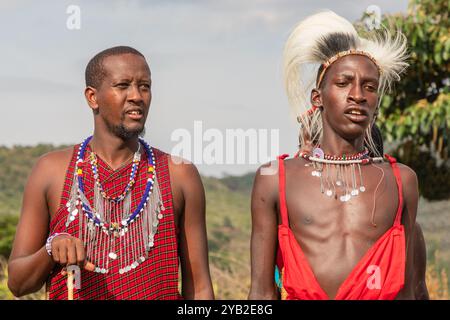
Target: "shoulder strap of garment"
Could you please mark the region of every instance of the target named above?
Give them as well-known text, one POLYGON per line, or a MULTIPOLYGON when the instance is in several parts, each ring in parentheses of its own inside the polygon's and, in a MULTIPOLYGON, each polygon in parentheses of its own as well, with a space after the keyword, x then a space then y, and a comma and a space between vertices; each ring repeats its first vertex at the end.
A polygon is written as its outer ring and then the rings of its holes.
POLYGON ((399 225, 401 224, 401 220, 403 208, 403 190, 401 177, 400 170, 398 167, 397 162, 395 158, 385 154, 385 156, 388 160, 393 170, 393 171, 396 181, 398 192, 398 196, 399 200, 398 202, 398 206, 395 219, 394 221, 394 225, 399 225))
POLYGON ((171 222, 170 222, 174 229, 177 236, 179 235, 180 229, 175 223, 175 220, 173 210, 174 202, 173 198, 169 167, 170 155, 154 147, 151 147, 154 154, 156 165, 156 172, 158 184, 166 214, 165 213, 166 218, 170 216, 171 222))
POLYGON ((76 145, 74 145, 73 148, 71 159, 68 165, 65 175, 64 185, 62 193, 60 197, 60 202, 59 207, 64 206, 68 200, 70 196, 70 190, 72 186, 77 156, 78 151, 80 147, 80 144, 76 145))
POLYGON ((81 144, 76 144, 78 145, 74 145, 70 162, 69 161, 68 167, 65 174, 64 183, 62 192, 60 196, 59 205, 57 211, 53 216, 50 221, 49 227, 50 233, 59 232, 63 231, 55 231, 66 218, 67 209, 66 204, 70 197, 73 181, 76 163, 77 155, 80 145, 81 144))
POLYGON ((289 226, 288 215, 286 201, 286 190, 285 185, 286 187, 285 178, 285 170, 284 159, 288 157, 288 154, 284 154, 278 157, 279 179, 279 204, 282 222, 283 225, 288 226, 289 226))

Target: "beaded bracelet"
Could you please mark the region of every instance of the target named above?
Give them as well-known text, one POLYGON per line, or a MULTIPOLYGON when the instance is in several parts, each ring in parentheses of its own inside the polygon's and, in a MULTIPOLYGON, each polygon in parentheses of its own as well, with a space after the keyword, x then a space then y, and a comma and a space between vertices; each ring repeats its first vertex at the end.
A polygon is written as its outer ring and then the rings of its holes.
POLYGON ((63 232, 61 233, 55 233, 48 237, 46 241, 45 247, 49 256, 52 256, 52 249, 51 244, 53 239, 58 236, 63 235, 65 235, 72 236, 68 233, 63 232))

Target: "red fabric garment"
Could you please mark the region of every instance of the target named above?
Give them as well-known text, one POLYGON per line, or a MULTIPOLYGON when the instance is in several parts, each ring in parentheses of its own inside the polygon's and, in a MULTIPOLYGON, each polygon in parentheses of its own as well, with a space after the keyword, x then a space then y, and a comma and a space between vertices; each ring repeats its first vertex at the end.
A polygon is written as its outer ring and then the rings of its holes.
MULTIPOLYGON (((166 299, 181 299, 178 289, 178 266, 177 237, 175 228, 172 196, 168 166, 168 155, 157 149, 152 148, 155 157, 157 177, 165 209, 162 220, 160 220, 153 247, 149 252, 148 259, 136 268, 125 274, 119 274, 119 259, 110 262, 110 272, 106 274, 95 273, 82 270, 80 290, 74 289, 74 299, 86 300, 91 299, 105 300, 166 299)), ((50 223, 50 234, 57 232, 67 232, 72 235, 78 237, 79 227, 77 218, 67 228, 65 224, 68 213, 65 205, 69 199, 77 153, 80 145, 76 145, 67 173, 59 209, 50 223)), ((132 162, 114 171, 98 156, 99 177, 104 190, 109 196, 116 197, 123 191, 128 182, 131 172, 132 162)), ((57 266, 47 281, 47 293, 49 299, 58 299, 67 300, 67 276, 60 275, 61 267, 57 266)), ((136 208, 145 190, 148 164, 146 153, 143 151, 135 180, 135 184, 132 189, 131 210, 136 208)), ((83 178, 86 198, 92 203, 94 195, 93 188, 95 183, 90 163, 87 161, 83 163, 83 178)), ((85 160, 90 155, 89 145, 85 156, 85 160)))
MULTIPOLYGON (((401 176, 395 159, 387 155, 396 179, 399 197, 399 202, 393 226, 384 233, 373 245, 356 265, 338 289, 335 300, 393 300, 404 285, 406 257, 404 226, 400 223, 403 206, 403 198, 401 176), (373 276, 377 271, 381 277, 380 286, 373 286, 373 276)), ((279 243, 277 259, 277 266, 282 272, 282 282, 284 295, 287 300, 328 300, 328 296, 319 284, 306 258, 289 225, 285 191, 285 173, 284 160, 288 155, 281 155, 279 159, 279 197, 282 222, 278 229, 278 237, 279 243)))

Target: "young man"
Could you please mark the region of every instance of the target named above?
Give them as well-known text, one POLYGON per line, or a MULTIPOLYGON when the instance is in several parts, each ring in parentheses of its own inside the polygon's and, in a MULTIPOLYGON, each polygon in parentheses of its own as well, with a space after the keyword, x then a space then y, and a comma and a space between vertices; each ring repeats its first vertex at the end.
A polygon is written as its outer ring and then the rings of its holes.
POLYGON ((147 145, 139 136, 143 132, 152 97, 151 88, 152 83, 150 69, 143 55, 131 47, 114 47, 98 53, 87 65, 85 96, 94 116, 94 134, 82 143, 68 149, 52 152, 41 157, 33 169, 25 188, 22 211, 9 264, 8 286, 17 297, 39 290, 46 281, 49 299, 64 299, 68 298, 66 267, 77 264, 81 269, 81 288, 74 290, 73 299, 181 299, 178 289, 178 268, 180 259, 182 274, 182 297, 186 299, 213 299, 213 294, 208 265, 204 189, 198 173, 194 165, 172 160, 168 154, 147 145))
POLYGON ((262 174, 264 167, 259 169, 255 179, 252 200, 252 273, 250 299, 392 299, 427 299, 428 295, 425 280, 426 257, 424 240, 416 218, 418 198, 418 187, 416 175, 411 169, 386 155, 384 162, 371 134, 382 94, 406 67, 405 59, 406 43, 401 34, 393 39, 388 36, 372 40, 360 38, 351 23, 329 11, 308 17, 295 28, 287 42, 284 55, 287 93, 292 105, 303 108, 298 117, 300 124, 300 151, 293 159, 287 159, 285 154, 278 159, 278 175, 262 174), (314 64, 318 65, 317 73, 311 74, 306 71, 314 64), (308 110, 306 96, 309 91, 312 107, 308 110), (314 87, 311 91, 306 84, 311 76, 314 87))

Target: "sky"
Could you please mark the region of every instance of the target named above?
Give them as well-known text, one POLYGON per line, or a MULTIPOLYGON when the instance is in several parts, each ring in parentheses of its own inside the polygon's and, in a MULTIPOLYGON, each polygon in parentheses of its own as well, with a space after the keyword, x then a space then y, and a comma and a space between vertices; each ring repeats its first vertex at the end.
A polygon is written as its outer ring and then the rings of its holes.
MULTIPOLYGON (((104 0, 96 1, 54 0, 40 1, 22 0, 12 1, 0 0, 0 38, 2 45, 0 52, 0 94, 2 115, 0 119, 0 145, 77 144, 93 132, 93 117, 84 97, 84 72, 87 62, 99 51, 117 45, 128 45, 137 49, 145 55, 152 71, 152 103, 146 126, 145 140, 152 145, 170 153, 186 149, 188 138, 193 142, 189 158, 196 164, 202 174, 212 176, 235 175, 253 171, 261 164, 273 158, 272 153, 295 153, 298 128, 290 112, 283 86, 281 64, 283 46, 291 30, 302 18, 327 8, 353 22, 360 18, 369 5, 378 5, 382 14, 406 12, 408 0, 348 1, 257 0, 139 1, 104 0), (226 145, 238 130, 257 135, 257 141, 248 139, 248 155, 239 161, 237 153, 234 161, 212 161, 208 154, 208 141, 222 141, 223 147, 215 149, 225 160, 228 155, 233 160, 232 152, 226 145), (255 161, 250 159, 252 154, 260 154, 255 161), (75 16, 79 25, 70 24, 75 16), (74 5, 79 12, 72 11, 74 5)), ((188 157, 189 152, 179 154, 188 157)))

